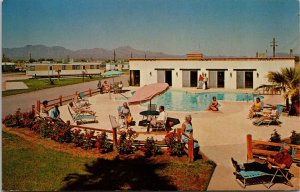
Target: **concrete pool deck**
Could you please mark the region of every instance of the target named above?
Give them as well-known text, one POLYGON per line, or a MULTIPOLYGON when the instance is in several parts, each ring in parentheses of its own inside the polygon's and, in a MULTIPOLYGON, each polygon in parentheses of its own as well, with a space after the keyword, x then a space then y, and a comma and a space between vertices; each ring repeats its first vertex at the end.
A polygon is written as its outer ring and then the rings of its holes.
MULTIPOLYGON (((247 118, 248 111, 253 101, 245 102, 235 102, 219 101, 221 107, 219 112, 202 111, 190 112, 183 112, 167 111, 169 117, 179 118, 182 123, 184 120, 184 116, 188 113, 192 115, 192 120, 194 131, 194 138, 198 140, 201 146, 201 150, 207 157, 216 162, 217 166, 208 187, 208 190, 244 190, 235 180, 233 173, 234 170, 231 163, 230 158, 233 157, 239 162, 246 162, 246 134, 252 134, 253 139, 267 141, 275 128, 283 139, 290 136, 292 130, 299 132, 300 117, 290 117, 283 114, 280 118, 281 126, 272 125, 268 126, 256 126, 252 125, 252 121, 247 118)), ((112 94, 99 94, 89 98, 89 100, 92 104, 91 109, 97 112, 97 116, 98 123, 85 124, 84 126, 106 129, 111 129, 111 127, 108 115, 118 116, 117 107, 121 105, 124 100, 117 100, 114 98, 123 96, 112 94)), ((290 187, 283 184, 277 184, 271 187, 271 190, 300 190, 300 168, 294 164, 290 171, 296 176, 291 179, 294 187, 290 187)), ((143 118, 139 113, 147 108, 138 105, 131 105, 130 109, 134 119, 137 122, 143 118)), ((281 96, 277 95, 271 96, 265 95, 264 104, 283 104, 283 100, 281 96)), ((198 92, 207 91, 207 92, 222 91, 247 92, 251 93, 251 90, 225 90, 215 89, 204 90, 192 88, 188 88, 184 91, 198 92)), ((62 119, 66 121, 71 119, 66 106, 60 107, 62 119)), ((267 190, 263 185, 247 186, 245 190, 267 190)), ((146 129, 137 125, 132 128, 137 131, 146 131, 146 129)), ((163 139, 164 135, 152 135, 159 140, 163 139)), ((127 97, 131 97, 131 92, 129 91, 123 94, 127 97)), ((144 139, 152 134, 140 136, 138 139, 144 139)), ((139 88, 134 87, 124 88, 134 90, 139 88)), ((178 125, 174 127, 179 127, 182 125, 178 125)))

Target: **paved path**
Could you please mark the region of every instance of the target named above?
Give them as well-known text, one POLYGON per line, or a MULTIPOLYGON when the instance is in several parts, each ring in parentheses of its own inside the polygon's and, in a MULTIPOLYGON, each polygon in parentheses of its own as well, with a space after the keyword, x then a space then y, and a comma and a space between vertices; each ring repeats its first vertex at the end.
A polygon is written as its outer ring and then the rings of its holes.
MULTIPOLYGON (((41 90, 33 92, 15 95, 4 97, 2 97, 2 117, 11 113, 13 113, 19 108, 21 108, 21 111, 27 111, 31 110, 31 105, 36 105, 36 100, 48 100, 56 98, 60 95, 64 96, 71 95, 78 91, 88 90, 89 88, 93 89, 97 88, 97 85, 98 81, 92 81, 90 82, 82 83, 78 84, 52 88, 48 89, 41 90)), ((115 77, 114 80, 115 82, 120 80, 123 82, 124 86, 128 86, 128 75, 124 75, 119 77, 115 77)), ((110 79, 106 79, 109 83, 113 82, 113 78, 108 78, 110 79)))

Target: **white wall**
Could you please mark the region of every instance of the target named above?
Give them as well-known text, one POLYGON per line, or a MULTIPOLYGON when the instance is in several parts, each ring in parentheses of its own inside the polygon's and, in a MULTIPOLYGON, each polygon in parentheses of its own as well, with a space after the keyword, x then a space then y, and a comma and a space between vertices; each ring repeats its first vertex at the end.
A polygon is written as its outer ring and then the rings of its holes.
POLYGON ((202 69, 198 71, 198 75, 204 73, 208 74, 208 69, 227 69, 225 72, 225 88, 232 89, 236 89, 236 71, 233 69, 248 69, 253 70, 253 88, 257 87, 262 84, 269 84, 266 76, 269 71, 279 71, 283 67, 294 67, 295 63, 293 59, 289 58, 283 59, 249 59, 245 58, 245 59, 222 60, 218 59, 214 60, 178 60, 130 60, 130 70, 140 70, 140 86, 157 82, 157 69, 172 69, 172 81, 173 87, 178 88, 182 87, 182 69, 202 69), (179 74, 176 77, 176 71, 179 74), (232 73, 232 77, 230 77, 230 72, 232 73), (260 75, 257 78, 257 72, 260 75), (150 77, 150 71, 152 75, 150 77))

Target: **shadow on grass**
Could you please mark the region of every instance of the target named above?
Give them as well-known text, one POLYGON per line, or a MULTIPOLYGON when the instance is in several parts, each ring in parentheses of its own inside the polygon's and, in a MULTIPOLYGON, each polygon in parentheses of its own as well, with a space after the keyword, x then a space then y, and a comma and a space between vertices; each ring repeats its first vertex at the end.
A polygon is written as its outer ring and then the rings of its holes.
POLYGON ((123 160, 117 158, 113 160, 98 159, 90 165, 86 164, 85 167, 85 171, 88 173, 82 174, 72 173, 66 176, 64 180, 66 183, 64 187, 60 190, 123 190, 167 190, 176 190, 175 186, 171 184, 169 177, 161 176, 157 173, 166 167, 166 163, 158 163, 154 164, 148 161, 143 158, 127 159, 123 160))

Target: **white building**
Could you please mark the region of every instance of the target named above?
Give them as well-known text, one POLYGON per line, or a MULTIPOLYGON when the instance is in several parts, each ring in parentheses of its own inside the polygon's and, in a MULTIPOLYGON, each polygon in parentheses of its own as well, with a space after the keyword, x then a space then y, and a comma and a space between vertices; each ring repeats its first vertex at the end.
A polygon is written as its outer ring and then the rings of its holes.
POLYGON ((127 62, 118 62, 114 63, 106 63, 106 71, 114 70, 118 70, 120 71, 125 70, 129 70, 129 63, 127 62))
POLYGON ((283 67, 295 67, 295 59, 291 57, 277 58, 203 58, 201 54, 189 54, 186 59, 130 59, 129 63, 130 65, 130 85, 135 86, 142 86, 148 84, 160 82, 166 82, 171 86, 176 88, 189 87, 196 87, 199 75, 205 75, 208 79, 208 88, 225 88, 230 89, 249 88, 253 89, 263 84, 269 84, 266 76, 269 71, 278 71, 283 67))

